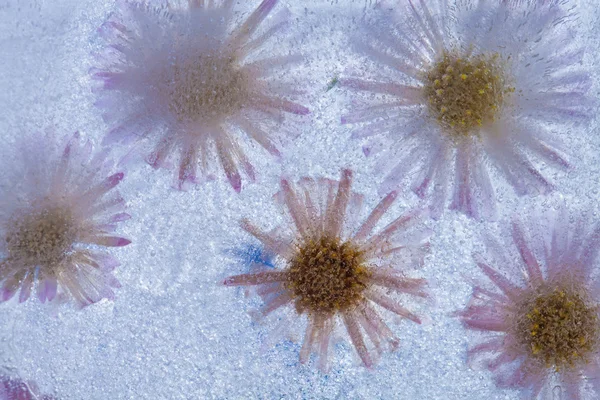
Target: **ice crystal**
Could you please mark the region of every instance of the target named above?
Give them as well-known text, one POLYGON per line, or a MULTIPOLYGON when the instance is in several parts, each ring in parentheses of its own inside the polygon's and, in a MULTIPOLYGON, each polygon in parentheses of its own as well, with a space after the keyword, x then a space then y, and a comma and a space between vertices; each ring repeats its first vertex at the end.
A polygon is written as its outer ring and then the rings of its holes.
POLYGON ((78 133, 66 141, 66 147, 58 149, 52 134, 26 141, 22 150, 22 164, 13 168, 12 174, 21 177, 10 186, 13 190, 2 192, 0 216, 0 253, 2 257, 0 264, 0 278, 2 282, 2 301, 10 300, 20 288, 19 302, 29 299, 33 285, 37 283, 37 295, 42 302, 51 301, 58 295, 74 298, 79 305, 84 306, 114 296, 113 289, 121 286, 111 272, 120 263, 102 247, 111 246, 123 246, 131 243, 127 239, 113 235, 117 227, 116 223, 131 218, 124 211, 124 201, 113 189, 123 180, 123 172, 111 173, 112 164, 104 151, 93 156, 91 142, 81 143, 78 133))
POLYGON ((371 78, 341 78, 339 84, 366 96, 357 98, 352 109, 341 118, 344 124, 355 124, 354 137, 368 137, 364 150, 367 155, 380 151, 378 168, 387 175, 381 187, 382 194, 396 188, 404 177, 413 172, 412 189, 419 197, 430 197, 433 216, 439 216, 445 207, 449 191, 453 190, 450 207, 475 218, 494 218, 496 210, 495 192, 487 167, 488 159, 519 194, 544 194, 555 188, 531 162, 532 155, 554 167, 565 169, 570 165, 555 135, 556 130, 566 130, 588 121, 590 114, 590 99, 587 95, 591 80, 582 64, 583 52, 572 31, 573 10, 566 11, 558 1, 539 2, 531 0, 515 2, 485 1, 463 1, 452 7, 445 1, 410 0, 382 8, 400 14, 399 20, 390 21, 387 14, 357 44, 359 51, 369 57, 381 70, 371 78))
POLYGON ((92 77, 102 83, 97 104, 103 109, 105 118, 115 128, 106 136, 106 141, 125 140, 148 137, 154 148, 146 159, 155 168, 168 165, 169 159, 178 158, 177 184, 180 189, 198 181, 197 170, 199 165, 204 175, 208 174, 213 149, 233 189, 241 191, 240 167, 251 180, 255 177, 254 168, 239 144, 238 133, 244 133, 273 155, 279 156, 278 124, 284 113, 305 115, 308 109, 286 99, 297 92, 290 85, 270 76, 279 68, 301 60, 297 55, 270 55, 261 50, 287 24, 281 14, 270 28, 258 35, 259 29, 279 0, 265 0, 239 25, 234 25, 237 20, 233 0, 213 1, 190 0, 186 2, 165 2, 135 3, 121 0, 119 12, 103 25, 99 31, 110 44, 99 57, 99 67, 91 69, 92 77))
POLYGON ((599 312, 600 290, 595 282, 600 229, 598 223, 590 229, 583 218, 575 218, 571 227, 566 209, 561 207, 551 215, 537 215, 529 230, 517 217, 513 222, 507 235, 514 245, 503 246, 498 240, 488 236, 487 245, 489 257, 474 255, 478 265, 498 289, 492 290, 476 285, 470 303, 459 315, 467 328, 491 334, 469 350, 469 359, 484 360, 487 367, 492 371, 499 386, 523 389, 533 399, 542 393, 542 398, 552 398, 552 378, 555 373, 559 379, 566 399, 580 400, 585 381, 591 382, 596 395, 600 395, 600 316, 599 312), (520 256, 518 263, 511 262, 513 251, 520 256), (510 272, 515 275, 508 277, 502 272, 510 272))
POLYGON ((398 340, 384 321, 377 306, 420 324, 420 319, 393 298, 390 292, 422 297, 427 296, 424 290, 425 280, 406 276, 402 267, 421 263, 428 248, 428 230, 410 229, 422 218, 423 210, 412 211, 394 220, 378 233, 373 233, 375 227, 397 197, 397 192, 388 193, 358 228, 351 223, 362 213, 363 196, 351 191, 351 172, 345 169, 339 182, 322 179, 303 178, 295 189, 286 179, 281 182, 282 189, 277 197, 284 205, 294 224, 271 233, 265 233, 245 219, 241 226, 262 242, 267 251, 277 255, 279 268, 264 266, 254 272, 227 278, 224 283, 229 286, 259 286, 257 291, 266 302, 258 314, 261 318, 290 304, 293 317, 306 315, 308 323, 300 355, 301 362, 306 362, 312 351, 318 352, 321 370, 327 369, 330 341, 338 320, 342 321, 364 365, 370 367, 388 343, 393 350, 398 344, 398 340), (364 339, 365 333, 373 345, 368 347, 364 339))

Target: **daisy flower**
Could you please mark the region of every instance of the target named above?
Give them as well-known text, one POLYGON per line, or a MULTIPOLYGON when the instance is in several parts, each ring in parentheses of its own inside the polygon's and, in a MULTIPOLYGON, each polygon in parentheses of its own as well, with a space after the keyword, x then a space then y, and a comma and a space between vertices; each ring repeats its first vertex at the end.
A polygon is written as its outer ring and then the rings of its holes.
POLYGON ((596 399, 600 394, 600 288, 594 272, 600 245, 600 225, 589 226, 584 218, 571 220, 563 207, 551 215, 542 216, 524 224, 516 217, 506 235, 512 243, 504 245, 492 237, 487 240, 488 257, 475 254, 475 261, 494 286, 489 288, 484 285, 475 285, 472 299, 459 315, 466 327, 483 333, 483 339, 469 349, 469 359, 481 361, 494 375, 498 386, 522 390, 527 398, 555 399, 556 380, 565 399, 574 400, 584 399, 582 388, 587 381, 592 384, 596 399))
MULTIPOLYGON (((265 266, 255 272, 229 277, 223 283, 228 286, 258 286, 257 292, 266 302, 257 314, 262 318, 281 308, 296 321, 304 315, 308 321, 300 354, 300 362, 305 363, 313 351, 318 354, 322 371, 327 369, 331 337, 339 322, 344 326, 353 345, 365 366, 370 367, 386 347, 396 349, 398 340, 381 316, 381 310, 385 309, 417 323, 422 321, 398 301, 392 293, 410 296, 427 297, 424 290, 425 280, 406 276, 404 267, 422 264, 428 245, 429 231, 411 229, 425 213, 421 210, 409 212, 393 221, 377 233, 373 233, 376 226, 396 199, 397 192, 386 195, 361 224, 355 224, 363 208, 363 196, 351 191, 352 172, 344 169, 340 182, 323 179, 303 178, 295 187, 286 180, 281 181, 281 190, 276 197, 285 206, 291 223, 272 232, 265 232, 246 220, 242 221, 242 228, 262 242, 266 251, 275 255, 276 268, 265 266), (365 342, 365 334, 371 343, 365 342)), ((275 331, 276 337, 266 340, 278 339, 279 328, 289 326, 286 317, 275 331)))
POLYGON ((139 3, 119 0, 119 11, 98 30, 109 44, 98 57, 99 66, 91 70, 92 78, 100 81, 98 105, 104 112, 105 120, 114 126, 104 142, 127 141, 144 137, 152 143, 153 148, 146 161, 155 168, 170 165, 170 160, 178 162, 177 185, 181 190, 198 181, 198 166, 206 176, 214 152, 235 191, 241 191, 240 167, 251 180, 255 178, 255 170, 240 145, 240 135, 244 134, 275 156, 279 156, 280 141, 275 132, 280 131, 279 124, 285 114, 305 115, 309 110, 287 98, 299 93, 291 85, 274 76, 277 71, 301 60, 297 54, 272 54, 262 50, 266 45, 272 46, 277 35, 287 24, 284 13, 276 14, 268 29, 259 29, 279 0, 264 0, 242 23, 238 23, 233 0, 211 1, 198 0, 139 3))
POLYGON ((354 124, 353 137, 368 138, 364 154, 379 152, 379 169, 387 175, 381 187, 382 193, 397 187, 406 175, 411 175, 412 189, 418 196, 429 199, 434 217, 439 217, 451 197, 450 208, 475 218, 494 218, 496 204, 495 193, 488 169, 492 165, 519 194, 543 194, 553 190, 553 185, 532 162, 532 156, 553 167, 565 169, 570 165, 554 133, 558 130, 570 132, 571 128, 587 121, 590 116, 590 100, 587 95, 591 77, 581 65, 583 52, 570 27, 574 16, 571 11, 565 11, 560 1, 458 1, 454 7, 445 0, 404 0, 385 10, 402 16, 390 22, 388 14, 356 45, 379 69, 377 76, 340 79, 340 85, 363 94, 355 99, 350 111, 342 117, 342 124, 354 124))
POLYGON ((81 143, 80 136, 76 134, 66 140, 64 147, 57 146, 50 135, 25 140, 17 161, 21 164, 11 170, 15 177, 5 184, 0 195, 0 263, 1 301, 8 301, 20 290, 19 301, 23 302, 28 299, 35 285, 40 302, 51 301, 59 294, 62 298, 72 297, 81 307, 104 299, 114 297, 113 288, 121 287, 112 272, 119 263, 105 248, 130 244, 130 240, 114 235, 118 222, 130 219, 129 215, 124 212, 124 201, 114 189, 123 180, 123 172, 112 173, 112 164, 106 159, 106 151, 92 155, 92 147, 90 142, 81 143))

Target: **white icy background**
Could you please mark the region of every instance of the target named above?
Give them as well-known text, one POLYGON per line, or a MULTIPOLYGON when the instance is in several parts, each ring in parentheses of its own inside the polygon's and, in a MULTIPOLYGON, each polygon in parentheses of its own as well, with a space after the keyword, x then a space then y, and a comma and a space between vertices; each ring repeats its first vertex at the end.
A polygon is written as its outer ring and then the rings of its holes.
MULTIPOLYGON (((67 305, 56 315, 34 298, 20 305, 13 301, 0 305, 0 364, 23 379, 36 381, 42 392, 56 395, 58 399, 380 399, 518 399, 517 392, 496 389, 488 372, 469 369, 465 362, 468 334, 450 313, 464 306, 472 290, 466 278, 484 279, 470 258, 471 250, 479 244, 478 231, 496 228, 496 224, 480 224, 451 211, 433 224, 432 252, 419 274, 428 279, 434 302, 414 304, 419 313, 430 317, 422 326, 386 316, 402 342, 398 352, 384 355, 372 372, 362 367, 346 339, 335 347, 332 372, 324 377, 313 364, 298 364, 299 345, 286 342, 261 355, 261 340, 274 327, 253 324, 247 313, 258 302, 244 297, 243 291, 218 285, 228 275, 242 272, 244 267, 226 254, 227 250, 257 243, 240 229, 237 221, 245 216, 267 228, 282 220, 270 197, 277 191, 280 174, 292 177, 321 175, 337 179, 342 166, 355 170, 355 190, 365 193, 369 210, 378 202, 377 185, 383 177, 371 174, 373 162, 362 155, 360 142, 349 138, 349 130, 338 122, 347 100, 339 89, 325 90, 332 77, 356 66, 346 43, 370 5, 369 0, 287 0, 278 6, 288 5, 294 20, 295 43, 311 60, 303 67, 291 72, 308 92, 303 102, 311 108, 312 115, 304 121, 302 135, 284 150, 281 164, 253 145, 249 152, 259 172, 256 184, 246 184, 238 196, 222 178, 182 193, 171 188, 172 174, 164 170, 154 171, 144 163, 130 169, 119 189, 127 200, 133 219, 121 225, 121 231, 134 241, 130 246, 114 251, 123 263, 116 273, 123 285, 114 303, 104 301, 78 312, 67 305)), ((89 53, 102 43, 94 31, 115 7, 113 1, 87 0, 0 0, 0 155, 12 151, 14 139, 23 133, 53 127, 59 132, 79 131, 98 142, 107 128, 94 107, 87 71, 91 64, 89 53)), ((546 171, 573 209, 588 209, 596 215, 600 170, 600 130, 596 120, 586 132, 561 132, 577 167, 570 173, 546 171)), ((598 96, 600 28, 599 12, 593 0, 580 3, 579 35, 593 53, 587 60, 596 75, 593 95, 598 96)), ((544 198, 518 198, 495 174, 501 219, 523 209, 526 203, 543 204, 544 198)), ((408 192, 389 213, 385 222, 416 203, 416 196, 408 192)), ((240 9, 255 7, 260 1, 243 1, 240 9)))

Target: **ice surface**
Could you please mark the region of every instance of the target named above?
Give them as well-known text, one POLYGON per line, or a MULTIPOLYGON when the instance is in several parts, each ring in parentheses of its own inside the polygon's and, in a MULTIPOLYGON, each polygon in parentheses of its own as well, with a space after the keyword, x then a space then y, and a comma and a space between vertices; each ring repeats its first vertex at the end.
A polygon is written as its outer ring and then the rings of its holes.
MULTIPOLYGON (((471 293, 470 279, 483 278, 470 257, 472 249, 480 244, 478 231, 495 228, 495 223, 482 224, 450 211, 433 224, 432 252, 419 274, 428 279, 434 302, 421 304, 417 311, 430 319, 422 325, 393 320, 391 326, 402 342, 399 351, 385 355, 373 370, 365 369, 346 340, 335 346, 333 368, 328 376, 318 372, 314 362, 305 366, 298 363, 299 345, 286 341, 261 354, 261 341, 273 327, 254 324, 247 312, 256 304, 256 299, 244 297, 243 290, 218 285, 224 277, 244 271, 244 266, 230 251, 257 244, 237 223, 244 216, 266 228, 275 226, 281 216, 270 198, 278 189, 279 177, 322 176, 337 179, 342 166, 356 170, 354 189, 367 195, 366 208, 378 203, 377 186, 383 177, 371 175, 372 161, 362 154, 360 141, 350 139, 349 130, 338 122, 347 99, 335 86, 328 91, 328 84, 338 75, 358 68, 348 45, 350 35, 374 3, 366 0, 291 0, 280 2, 289 7, 294 23, 288 43, 301 48, 310 61, 293 72, 304 89, 312 113, 303 126, 303 134, 284 149, 280 164, 250 143, 249 157, 256 161, 257 181, 236 194, 221 177, 184 193, 173 189, 170 171, 155 171, 142 162, 129 169, 121 190, 133 218, 119 230, 134 240, 130 246, 114 251, 123 264, 115 271, 122 285, 114 302, 104 301, 79 311, 64 305, 58 312, 33 299, 20 305, 13 301, 0 304, 0 363, 9 375, 36 382, 41 393, 52 394, 59 399, 377 399, 422 399, 473 400, 518 399, 518 393, 495 388, 489 372, 470 369, 466 363, 467 333, 451 313, 463 307, 471 293)), ((76 130, 98 142, 107 128, 94 105, 87 70, 93 64, 89 54, 102 45, 95 31, 115 7, 113 0, 0 0, 0 155, 9 154, 21 132, 51 128, 64 133, 76 130)), ((564 197, 572 209, 588 209, 597 217, 600 176, 600 131, 597 118, 585 133, 556 132, 566 143, 577 166, 571 173, 544 171, 561 190, 550 198, 564 197)), ((600 70, 600 15, 595 0, 581 0, 577 34, 589 47, 588 64, 593 65, 595 97, 600 93, 598 78, 600 70)), ((493 176, 501 202, 499 214, 502 218, 524 209, 525 203, 543 204, 544 198, 517 198, 498 176, 493 176)), ((405 208, 417 204, 417 197, 408 191, 387 215, 386 223, 405 208)), ((240 10, 252 8, 258 1, 239 1, 240 10)))

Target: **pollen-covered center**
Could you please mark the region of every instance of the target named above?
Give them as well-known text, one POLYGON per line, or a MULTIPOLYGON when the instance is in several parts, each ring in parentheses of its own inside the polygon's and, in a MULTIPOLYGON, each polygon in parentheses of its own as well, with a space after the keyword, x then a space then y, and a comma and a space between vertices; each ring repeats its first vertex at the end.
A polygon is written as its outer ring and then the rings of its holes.
POLYGON ((298 311, 332 313, 339 310, 344 310, 358 303, 362 298, 370 274, 364 263, 362 252, 350 242, 342 242, 338 239, 325 237, 315 240, 309 240, 300 247, 290 264, 286 286, 293 294, 298 311))
POLYGON ((507 94, 514 92, 514 88, 507 86, 499 54, 460 57, 457 53, 445 52, 443 56, 426 75, 425 80, 424 91, 431 114, 445 130, 455 135, 466 135, 487 123, 494 121, 505 100, 507 94))
POLYGON ((600 334, 597 305, 589 305, 580 294, 561 289, 556 289, 548 293, 539 295, 528 302, 524 309, 525 315, 519 325, 519 335, 523 343, 526 344, 532 356, 541 360, 549 367, 554 366, 557 370, 566 367, 572 366, 578 361, 586 361, 586 357, 592 353, 598 343, 598 334, 600 334))
POLYGON ((76 238, 76 232, 74 220, 69 210, 58 207, 53 207, 29 212, 12 219, 12 224, 6 237, 6 244, 9 257, 30 265, 41 265, 50 267, 61 261, 69 252, 76 238))
POLYGON ((196 58, 192 58, 184 62, 174 63, 172 73, 172 80, 169 86, 169 109, 180 122, 191 122, 202 120, 221 119, 241 109, 248 99, 248 77, 236 64, 234 57, 211 54, 204 54, 196 58))

